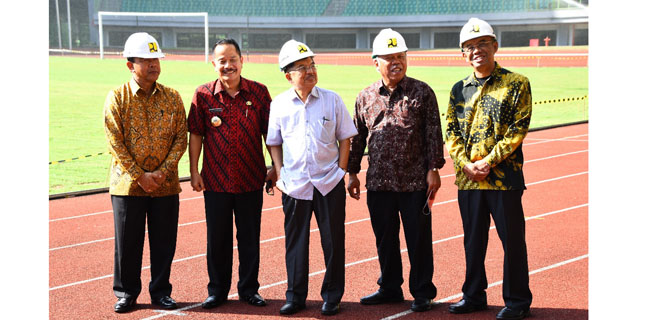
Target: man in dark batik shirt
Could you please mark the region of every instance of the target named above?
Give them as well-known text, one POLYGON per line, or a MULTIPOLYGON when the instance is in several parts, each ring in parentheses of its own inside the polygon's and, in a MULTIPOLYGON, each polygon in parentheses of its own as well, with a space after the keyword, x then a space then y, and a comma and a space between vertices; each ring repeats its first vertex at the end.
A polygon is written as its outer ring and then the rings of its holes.
POLYGON ((407 61, 406 54, 407 48, 401 35, 390 29, 384 29, 376 37, 373 44, 373 61, 382 78, 360 92, 356 100, 354 121, 359 133, 352 141, 348 169, 350 175, 348 189, 351 197, 358 200, 360 196, 360 183, 357 177, 362 157, 368 141, 369 168, 367 173, 366 186, 368 190, 367 202, 377 247, 381 271, 378 291, 361 299, 361 304, 377 304, 404 301, 401 286, 403 282, 399 235, 400 212, 404 229, 411 267, 409 278, 409 289, 415 300, 410 308, 414 311, 425 311, 430 309, 437 290, 432 281, 433 273, 433 261, 431 219, 427 199, 433 200, 440 185, 439 169, 445 164, 439 112, 434 92, 425 82, 406 77, 407 61))

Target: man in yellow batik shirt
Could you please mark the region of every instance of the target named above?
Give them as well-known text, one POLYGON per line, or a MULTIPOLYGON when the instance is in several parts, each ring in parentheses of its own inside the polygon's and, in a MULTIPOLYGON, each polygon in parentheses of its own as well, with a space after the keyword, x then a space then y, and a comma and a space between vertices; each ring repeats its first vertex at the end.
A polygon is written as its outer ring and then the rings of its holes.
POLYGON ((187 133, 185 109, 179 93, 175 90, 156 82, 160 73, 160 58, 164 57, 155 39, 147 33, 134 33, 126 40, 124 52, 132 77, 130 81, 109 92, 104 107, 105 130, 112 159, 110 174, 110 190, 115 226, 115 256, 113 289, 118 300, 114 307, 114 312, 123 313, 132 309, 141 290, 140 278, 146 221, 149 239, 151 270, 151 280, 149 290, 152 304, 165 309, 177 308, 176 302, 170 297, 172 288, 169 281, 172 261, 175 253, 179 207, 179 194, 181 190, 178 175, 178 162, 187 148, 187 133))
POLYGON ((509 71, 496 64, 494 56, 498 49, 498 43, 492 27, 485 21, 472 17, 461 30, 460 41, 463 56, 473 69, 474 73, 453 85, 447 112, 446 145, 454 164, 458 189, 458 201, 463 225, 466 265, 466 272, 462 300, 449 306, 450 313, 461 314, 487 309, 486 289, 487 281, 484 262, 487 248, 491 213, 504 249, 503 298, 506 306, 497 315, 497 319, 522 319, 529 315, 532 296, 529 285, 524 213, 521 200, 525 187, 524 183, 522 142, 528 131, 532 109, 530 84, 525 76, 509 71))

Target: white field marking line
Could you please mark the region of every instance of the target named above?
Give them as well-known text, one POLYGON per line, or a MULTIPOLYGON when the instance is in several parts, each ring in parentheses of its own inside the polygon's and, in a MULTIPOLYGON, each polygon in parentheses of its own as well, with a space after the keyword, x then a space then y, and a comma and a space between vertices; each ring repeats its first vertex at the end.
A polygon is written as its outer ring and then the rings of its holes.
MULTIPOLYGON (((541 141, 530 143, 523 143, 524 146, 536 144, 540 143, 544 143, 560 141, 572 141, 567 139, 578 137, 588 136, 588 134, 584 134, 582 135, 572 136, 568 137, 552 139, 534 138, 527 138, 524 140, 539 140, 541 141)), ((54 222, 67 220, 81 218, 85 217, 114 212, 111 210, 107 210, 105 211, 97 212, 68 217, 54 219, 50 219, 49 222, 54 222)), ((191 200, 202 199, 204 196, 195 197, 180 199, 180 201, 187 201, 191 200)), ((276 208, 270 208, 262 210, 264 211, 276 208)), ((445 159, 451 159, 448 155, 445 159)), ((362 170, 359 172, 365 172, 368 170, 362 170)), ((577 140, 580 141, 589 141, 587 140, 577 140)))
MULTIPOLYGON (((528 137, 524 139, 526 140, 531 141, 548 141, 552 139, 544 138, 528 138, 528 137)), ((586 139, 567 139, 561 141, 574 142, 587 142, 590 140, 586 139)))
MULTIPOLYGON (((549 270, 563 266, 567 264, 582 260, 588 257, 588 253, 574 258, 559 262, 555 264, 531 271, 528 275, 534 275, 534 274, 549 270)), ((442 303, 462 298, 463 292, 455 295, 434 301, 434 304, 442 303)), ((381 319, 382 320, 389 320, 396 319, 414 312, 411 310, 406 310, 406 311, 389 316, 381 319)), ((503 280, 498 281, 488 285, 488 288, 494 287, 502 284, 503 280)))
MULTIPOLYGON (((112 210, 106 210, 106 211, 84 214, 80 215, 61 218, 53 219, 49 220, 49 222, 55 222, 59 221, 68 220, 86 217, 102 214, 108 213, 112 213, 114 211, 112 210)), ((202 197, 204 196, 200 196, 198 197, 184 198, 179 200, 180 202, 185 201, 186 201, 204 198, 202 197)))
MULTIPOLYGON (((565 56, 582 57, 587 57, 590 55, 587 53, 583 53, 568 52, 564 53, 498 53, 494 56, 499 57, 535 57, 539 56, 550 57, 561 57, 565 56)), ((449 54, 441 53, 412 53, 407 56, 410 57, 456 57, 460 58, 462 54, 458 53, 458 54, 453 53, 449 54)), ((319 55, 326 57, 335 57, 339 56, 344 57, 369 57, 369 53, 322 53, 319 55)))
MULTIPOLYGON (((586 258, 589 255, 584 255, 579 257, 567 260, 529 272, 529 275, 531 275, 548 270, 576 261, 586 258)), ((527 218, 525 220, 537 219, 546 216, 576 209, 588 206, 588 204, 583 204, 554 211, 527 218)), ((377 255, 373 257, 345 264, 345 268, 379 259, 377 255)), ((160 310, 161 314, 146 318, 141 319, 144 320, 151 320, 163 317, 169 315, 178 315, 173 311, 166 311, 160 310)), ((436 304, 445 302, 463 297, 461 293, 433 302, 436 304)), ((265 289, 281 285, 286 284, 288 280, 284 280, 267 285, 261 286, 258 290, 265 289)), ((461 238, 465 235, 461 234, 432 242, 434 244, 461 238)), ((414 311, 409 310, 381 319, 394 319, 411 313, 414 311)), ((175 311, 185 311, 199 306, 202 304, 197 304, 185 307, 175 311)), ((309 277, 325 273, 326 269, 309 273, 309 277)), ((498 281, 488 285, 488 288, 502 284, 502 281, 498 281)), ((238 293, 233 293, 227 297, 231 299, 238 296, 238 293)), ((405 248, 400 250, 401 254, 407 252, 407 248, 405 248)), ((496 229, 493 225, 489 230, 496 229)))
POLYGON ((568 141, 571 139, 581 137, 588 136, 588 134, 580 134, 582 135, 578 135, 560 138, 552 139, 543 139, 543 141, 539 141, 530 143, 525 143, 522 145, 526 146, 539 144, 553 142, 564 141, 568 141))
MULTIPOLYGON (((57 250, 70 248, 107 241, 115 240, 113 236, 109 238, 96 240, 75 244, 52 248, 49 249, 49 251, 53 251, 57 250)), ((588 150, 581 150, 579 151, 571 152, 548 157, 540 158, 526 161, 526 163, 534 162, 539 161, 551 159, 559 157, 581 153, 588 152, 588 150)), ((528 184, 528 185, 532 185, 545 182, 561 179, 572 176, 572 175, 568 175, 570 176, 565 176, 528 184)), ((201 220, 197 221, 181 224, 178 226, 181 227, 205 222, 205 220, 201 220)), ((266 211, 274 210, 283 208, 281 206, 274 207, 268 208, 261 210, 266 211)), ((453 199, 443 202, 439 202, 433 205, 443 204, 457 200, 453 199)), ((441 178, 445 178, 454 177, 456 174, 451 174, 447 175, 441 176, 441 178)), ((582 172, 573 175, 577 175, 588 173, 589 172, 582 172)), ((360 193, 364 193, 368 190, 364 190, 360 193)), ((260 243, 269 242, 265 240, 260 243)), ((346 194, 346 197, 349 197, 349 194, 346 194)), ((358 222, 362 220, 357 220, 358 222)))

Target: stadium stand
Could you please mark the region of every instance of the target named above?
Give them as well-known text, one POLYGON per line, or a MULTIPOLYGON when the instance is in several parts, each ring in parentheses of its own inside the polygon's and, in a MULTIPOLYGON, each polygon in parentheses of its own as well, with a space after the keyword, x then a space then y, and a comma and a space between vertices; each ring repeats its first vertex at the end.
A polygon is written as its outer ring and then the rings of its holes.
MULTIPOLYGON (((543 44, 546 37, 551 39, 549 44, 563 46, 588 44, 588 0, 329 0, 241 0, 237 2, 216 0, 78 0, 84 5, 73 9, 73 39, 78 37, 77 46, 97 47, 99 39, 97 11, 124 12, 207 12, 209 16, 209 41, 224 37, 231 37, 239 41, 244 49, 263 51, 276 51, 285 40, 293 38, 305 42, 313 48, 339 50, 367 50, 371 45, 373 36, 381 29, 390 27, 406 35, 410 49, 457 48, 459 28, 472 16, 477 16, 491 22, 503 46, 528 46, 531 39, 538 39, 538 43, 543 44)), ((115 16, 103 18, 104 46, 118 48, 128 35, 136 30, 156 33, 163 48, 185 50, 199 50, 203 45, 203 21, 194 17, 136 17, 115 16)), ((57 18, 54 8, 54 0, 50 0, 50 46, 55 47, 60 37, 66 38, 68 34, 57 35, 57 18)), ((63 30, 67 27, 67 18, 59 17, 63 30)))

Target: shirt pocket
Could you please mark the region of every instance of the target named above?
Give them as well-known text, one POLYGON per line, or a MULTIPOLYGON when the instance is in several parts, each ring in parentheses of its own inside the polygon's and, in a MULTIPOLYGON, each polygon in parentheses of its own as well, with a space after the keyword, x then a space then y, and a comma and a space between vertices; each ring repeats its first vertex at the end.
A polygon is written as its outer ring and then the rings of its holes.
POLYGON ((334 119, 330 119, 323 117, 322 119, 318 120, 316 125, 314 127, 315 131, 314 135, 318 140, 320 142, 326 144, 330 144, 335 142, 336 138, 336 134, 335 130, 336 128, 334 119))

